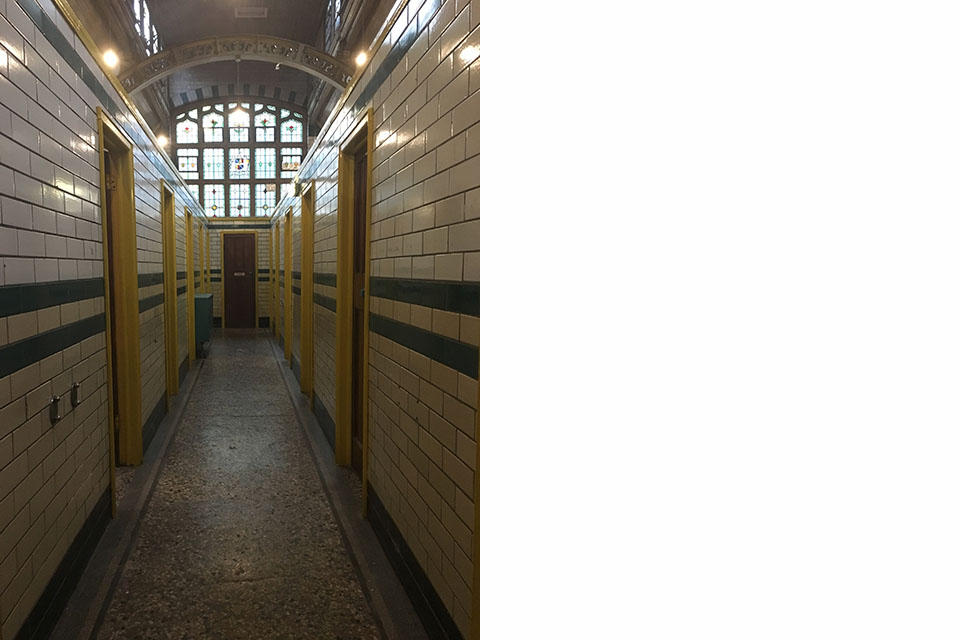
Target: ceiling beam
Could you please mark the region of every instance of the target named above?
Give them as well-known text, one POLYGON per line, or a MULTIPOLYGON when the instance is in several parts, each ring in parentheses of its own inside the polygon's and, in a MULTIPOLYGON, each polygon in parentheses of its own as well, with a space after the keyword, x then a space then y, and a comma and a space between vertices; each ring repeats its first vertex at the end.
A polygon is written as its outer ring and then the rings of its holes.
POLYGON ((239 59, 277 63, 306 72, 331 84, 342 91, 351 80, 352 70, 347 64, 307 44, 272 36, 254 35, 232 35, 199 40, 161 51, 123 72, 118 79, 129 94, 133 95, 154 82, 184 68, 220 61, 239 59))

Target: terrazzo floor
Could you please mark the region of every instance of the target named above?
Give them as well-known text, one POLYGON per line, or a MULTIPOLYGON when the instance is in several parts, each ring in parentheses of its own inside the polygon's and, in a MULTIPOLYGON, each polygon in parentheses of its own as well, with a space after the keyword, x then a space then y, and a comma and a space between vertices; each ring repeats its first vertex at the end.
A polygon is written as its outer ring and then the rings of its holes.
POLYGON ((225 333, 214 340, 144 512, 134 545, 125 563, 96 638, 111 639, 207 638, 212 639, 354 639, 381 638, 343 541, 266 336, 262 331, 225 333))

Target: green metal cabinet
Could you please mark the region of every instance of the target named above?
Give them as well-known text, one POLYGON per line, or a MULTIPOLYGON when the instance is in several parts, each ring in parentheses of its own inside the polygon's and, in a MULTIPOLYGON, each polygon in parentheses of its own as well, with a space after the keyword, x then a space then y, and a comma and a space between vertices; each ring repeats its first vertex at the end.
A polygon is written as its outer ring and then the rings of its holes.
POLYGON ((197 357, 202 357, 203 347, 210 339, 213 314, 212 304, 213 300, 212 294, 195 294, 194 300, 195 304, 195 341, 197 353, 197 357))

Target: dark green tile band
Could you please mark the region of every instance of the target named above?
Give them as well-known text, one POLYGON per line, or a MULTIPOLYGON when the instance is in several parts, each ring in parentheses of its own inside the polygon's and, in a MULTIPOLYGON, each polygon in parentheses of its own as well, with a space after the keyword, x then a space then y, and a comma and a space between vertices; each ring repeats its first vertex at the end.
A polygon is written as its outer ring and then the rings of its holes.
POLYGON ((140 314, 163 303, 164 299, 163 293, 139 300, 138 306, 140 314))
POLYGON ((292 293, 295 295, 301 295, 301 288, 296 286, 291 286, 292 293))
POLYGON ((336 274, 318 273, 313 273, 313 280, 315 284, 321 284, 329 286, 336 287, 336 274))
POLYGON ((475 379, 479 377, 479 348, 409 325, 375 314, 370 314, 369 319, 370 330, 475 379))
POLYGON ((155 285, 163 283, 163 272, 158 273, 138 274, 138 287, 141 288, 155 285))
POLYGON ((187 273, 186 271, 177 271, 176 273, 176 277, 178 280, 182 279, 186 279, 187 273))
POLYGON ((266 274, 270 273, 271 269, 267 268, 268 269, 258 269, 258 273, 262 274, 266 274))
POLYGON ((15 342, 0 348, 0 379, 27 366, 59 352, 92 336, 105 331, 105 316, 103 313, 15 342))
POLYGON ((213 274, 221 274, 221 269, 219 268, 215 269, 210 269, 210 273, 213 274))
POLYGON ((176 296, 184 295, 186 292, 187 287, 184 285, 185 286, 178 287, 176 291, 176 296))
POLYGON ((316 293, 313 294, 314 303, 324 307, 331 311, 336 312, 336 300, 332 298, 316 293))
POLYGON ((221 282, 221 278, 219 277, 211 277, 210 280, 210 282, 221 282))
POLYGON ((301 279, 301 275, 302 275, 300 271, 292 271, 291 273, 293 278, 296 279, 301 279))
POLYGON ((0 318, 77 301, 104 296, 104 281, 102 277, 77 280, 69 280, 31 284, 12 285, 0 287, 0 318))
POLYGON ((271 278, 269 277, 259 277, 258 280, 260 282, 269 282, 271 278))
POLYGON ((474 316, 480 316, 480 283, 446 282, 442 281, 376 277, 370 279, 371 295, 378 297, 474 316))

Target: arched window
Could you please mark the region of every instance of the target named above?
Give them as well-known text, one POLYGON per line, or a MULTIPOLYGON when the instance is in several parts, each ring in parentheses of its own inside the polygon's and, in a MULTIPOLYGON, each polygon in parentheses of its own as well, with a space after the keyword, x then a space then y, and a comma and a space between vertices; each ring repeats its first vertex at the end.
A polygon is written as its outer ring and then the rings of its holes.
POLYGON ((307 132, 303 114, 279 104, 243 102, 209 102, 184 106, 175 116, 177 124, 173 154, 182 175, 191 190, 196 193, 207 215, 213 217, 259 216, 270 215, 281 194, 292 192, 289 183, 299 168, 306 149, 307 132))

